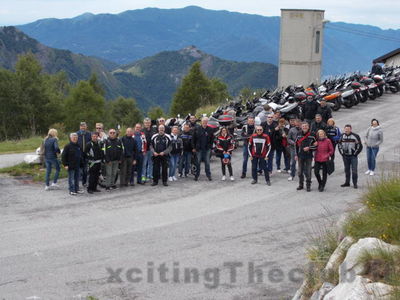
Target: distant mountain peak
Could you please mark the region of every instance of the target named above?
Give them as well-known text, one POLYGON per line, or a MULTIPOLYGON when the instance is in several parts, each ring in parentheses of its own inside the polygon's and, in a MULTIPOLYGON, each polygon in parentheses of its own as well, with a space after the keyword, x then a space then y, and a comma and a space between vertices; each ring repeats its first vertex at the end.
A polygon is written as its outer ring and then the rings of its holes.
POLYGON ((207 54, 198 49, 196 46, 192 45, 190 46, 188 46, 180 50, 179 49, 179 54, 183 55, 187 55, 196 58, 201 58, 207 55, 207 54))

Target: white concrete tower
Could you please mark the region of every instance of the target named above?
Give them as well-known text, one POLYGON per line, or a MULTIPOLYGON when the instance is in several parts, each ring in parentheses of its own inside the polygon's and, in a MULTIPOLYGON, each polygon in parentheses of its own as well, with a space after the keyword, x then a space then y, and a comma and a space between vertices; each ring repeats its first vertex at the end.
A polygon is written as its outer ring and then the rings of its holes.
POLYGON ((281 9, 280 42, 279 72, 278 79, 278 87, 285 87, 292 84, 308 86, 312 82, 316 83, 320 82, 321 74, 323 39, 323 32, 324 10, 285 9, 281 9))

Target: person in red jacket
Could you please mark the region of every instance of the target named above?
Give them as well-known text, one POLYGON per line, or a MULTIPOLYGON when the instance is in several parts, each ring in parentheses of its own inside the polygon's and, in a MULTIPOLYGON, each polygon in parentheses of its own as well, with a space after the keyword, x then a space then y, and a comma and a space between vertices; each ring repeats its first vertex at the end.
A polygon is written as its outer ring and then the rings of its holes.
POLYGON ((334 149, 333 145, 331 141, 327 136, 324 130, 318 130, 317 135, 317 147, 315 152, 314 161, 315 161, 314 168, 314 173, 317 180, 319 184, 318 190, 323 193, 327 180, 327 162, 330 160, 334 153, 334 149), (322 180, 321 178, 320 171, 322 168, 322 180))
POLYGON ((266 183, 269 187, 271 185, 269 175, 267 168, 266 158, 268 161, 268 155, 271 149, 271 142, 269 136, 262 131, 264 131, 262 126, 256 126, 256 133, 252 134, 249 140, 248 147, 250 158, 252 162, 252 174, 253 180, 250 184, 256 184, 258 179, 257 174, 258 176, 257 169, 259 165, 264 172, 266 183))
POLYGON ((226 179, 226 165, 228 168, 229 174, 231 182, 232 181, 234 181, 233 173, 232 169, 231 160, 232 151, 234 150, 234 141, 233 137, 229 134, 227 128, 223 127, 220 132, 219 136, 216 139, 216 150, 217 156, 221 157, 222 179, 224 182, 226 179))

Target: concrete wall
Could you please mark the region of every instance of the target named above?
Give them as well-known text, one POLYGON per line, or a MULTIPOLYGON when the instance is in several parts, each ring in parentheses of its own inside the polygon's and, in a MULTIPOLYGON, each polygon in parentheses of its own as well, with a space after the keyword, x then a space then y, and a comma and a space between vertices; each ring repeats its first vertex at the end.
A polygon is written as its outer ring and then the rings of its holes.
POLYGON ((313 82, 318 83, 321 77, 322 52, 323 44, 323 30, 324 10, 311 10, 281 9, 280 44, 280 56, 278 82, 278 87, 285 87, 292 84, 301 84, 306 86, 313 82))

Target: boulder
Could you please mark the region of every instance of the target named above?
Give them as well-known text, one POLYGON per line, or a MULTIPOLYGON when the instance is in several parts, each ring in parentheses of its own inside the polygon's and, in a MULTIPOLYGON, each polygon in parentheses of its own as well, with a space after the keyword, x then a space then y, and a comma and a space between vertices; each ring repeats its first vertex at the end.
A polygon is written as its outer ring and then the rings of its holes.
POLYGON ((372 251, 380 248, 385 249, 389 251, 395 251, 400 249, 400 247, 391 245, 380 240, 376 238, 365 238, 360 240, 351 246, 348 251, 345 259, 339 268, 339 282, 342 283, 346 281, 353 281, 354 276, 363 274, 365 271, 365 266, 358 263, 359 257, 366 251, 372 251))
POLYGON ((311 300, 323 300, 326 295, 335 287, 333 284, 327 282, 326 281, 318 291, 314 292, 310 299, 311 300))
POLYGON ((338 269, 340 264, 342 263, 343 255, 343 254, 347 252, 350 247, 355 241, 352 237, 348 236, 341 241, 341 242, 332 254, 329 259, 324 269, 325 272, 333 271, 338 269))

